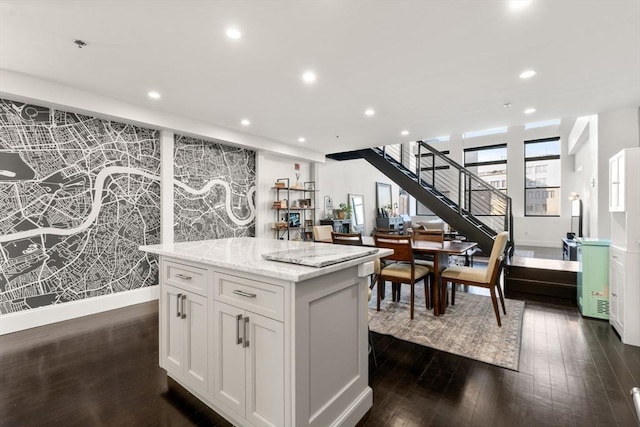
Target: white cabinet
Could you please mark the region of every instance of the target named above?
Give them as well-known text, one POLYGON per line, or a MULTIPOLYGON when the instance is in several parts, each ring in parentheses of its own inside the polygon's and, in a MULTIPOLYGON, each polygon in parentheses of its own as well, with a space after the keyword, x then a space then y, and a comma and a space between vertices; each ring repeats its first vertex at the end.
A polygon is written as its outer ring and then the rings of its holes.
POLYGON ((624 335, 623 324, 621 320, 624 318, 624 293, 625 271, 624 252, 614 248, 610 248, 610 266, 609 264, 610 278, 609 282, 610 290, 610 296, 609 317, 610 323, 618 332, 621 336, 624 335))
POLYGON ((624 149, 610 158, 610 187, 611 235, 610 270, 610 323, 619 333, 623 343, 640 346, 640 186, 640 147, 624 149))
POLYGON ((284 426, 284 329, 282 323, 254 313, 215 300, 214 305, 214 398, 228 407, 240 417, 245 419, 255 426, 284 426))
POLYGON ((624 152, 622 151, 610 158, 609 163, 609 212, 620 212, 625 210, 625 182, 624 178, 625 172, 625 161, 624 152))
POLYGON ((163 284, 162 289, 160 317, 161 348, 160 350, 161 366, 178 381, 206 395, 208 391, 208 339, 207 298, 170 285, 163 284))

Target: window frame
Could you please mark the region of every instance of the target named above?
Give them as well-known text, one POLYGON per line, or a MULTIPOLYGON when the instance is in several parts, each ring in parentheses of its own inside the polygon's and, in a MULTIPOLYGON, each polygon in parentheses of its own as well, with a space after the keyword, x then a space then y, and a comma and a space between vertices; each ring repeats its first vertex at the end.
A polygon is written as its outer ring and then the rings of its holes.
MULTIPOLYGON (((523 213, 524 217, 556 218, 561 216, 561 204, 562 200, 561 196, 562 180, 561 145, 561 139, 559 135, 555 137, 543 138, 523 141, 524 167, 523 185, 524 191, 523 197, 524 202, 523 205, 524 209, 523 213), (543 160, 557 160, 560 169, 559 172, 560 176, 559 185, 549 186, 543 186, 527 187, 527 162, 545 161, 543 160), (529 201, 536 198, 535 197, 529 198, 527 196, 527 190, 543 190, 546 194, 557 189, 558 191, 558 201, 559 205, 558 210, 558 214, 528 214, 527 206, 529 201), (527 157, 526 151, 526 145, 531 144, 549 142, 553 141, 558 143, 559 150, 558 154, 527 157)), ((530 203, 533 207, 536 203, 530 203)), ((537 165, 531 165, 535 167, 537 165)))

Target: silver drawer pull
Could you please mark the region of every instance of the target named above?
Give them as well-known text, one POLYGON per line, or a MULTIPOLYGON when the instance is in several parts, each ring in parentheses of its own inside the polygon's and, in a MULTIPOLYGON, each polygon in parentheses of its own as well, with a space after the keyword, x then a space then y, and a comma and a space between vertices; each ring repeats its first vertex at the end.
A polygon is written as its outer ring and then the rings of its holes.
POLYGON ((257 295, 253 293, 246 292, 241 290, 233 290, 232 293, 236 295, 248 298, 256 298, 257 295))
POLYGON ((180 279, 187 280, 191 280, 192 278, 193 277, 183 274, 179 273, 174 276, 180 279))

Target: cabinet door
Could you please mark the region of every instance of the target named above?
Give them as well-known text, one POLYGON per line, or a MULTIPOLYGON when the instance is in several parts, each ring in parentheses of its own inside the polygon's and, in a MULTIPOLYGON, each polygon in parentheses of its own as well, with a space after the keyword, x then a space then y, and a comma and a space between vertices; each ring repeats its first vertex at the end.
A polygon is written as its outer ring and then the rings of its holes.
POLYGON ((238 341, 244 337, 244 311, 219 301, 214 301, 214 317, 212 323, 214 330, 214 398, 243 418, 245 411, 245 349, 242 342, 238 341))
POLYGON ((610 261, 610 322, 622 337, 624 333, 624 326, 623 322, 624 316, 624 289, 625 273, 624 258, 616 251, 612 250, 610 261))
POLYGON ((160 364, 167 372, 173 376, 181 376, 183 370, 184 358, 184 323, 181 317, 181 298, 184 293, 182 290, 168 285, 162 285, 161 305, 160 316, 161 323, 160 332, 160 364))
POLYGON ((255 426, 284 426, 284 328, 282 323, 247 311, 249 329, 248 333, 249 339, 246 361, 246 384, 247 396, 246 419, 255 426))
POLYGON ((183 372, 185 382, 196 390, 206 395, 208 390, 208 332, 207 309, 207 299, 199 295, 191 293, 186 293, 186 298, 183 302, 183 307, 182 320, 186 329, 185 335, 183 372))

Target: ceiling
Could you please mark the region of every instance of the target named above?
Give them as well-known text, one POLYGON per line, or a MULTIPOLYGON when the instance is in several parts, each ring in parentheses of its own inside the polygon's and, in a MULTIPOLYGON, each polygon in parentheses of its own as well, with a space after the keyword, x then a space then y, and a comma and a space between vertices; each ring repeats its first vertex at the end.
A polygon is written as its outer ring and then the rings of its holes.
POLYGON ((587 115, 618 108, 640 107, 640 1, 592 0, 533 0, 519 11, 512 10, 508 1, 399 1, 188 1, 89 0, 77 1, 1 1, 0 6, 0 68, 131 103, 322 153, 327 153, 560 118, 587 115), (312 86, 301 81, 303 71, 314 69, 318 79, 312 86), (243 31, 241 39, 230 40, 224 32, 230 25, 243 31), (521 80, 518 75, 529 68, 538 73, 529 80, 521 80), (156 101, 146 95, 152 89, 162 96, 156 101), (81 39, 88 44, 79 50, 73 39, 81 39), (529 106, 538 110, 529 116, 522 113, 529 106), (372 117, 364 116, 367 107, 376 110, 372 117), (246 117, 252 122, 246 127, 239 122, 246 117))

